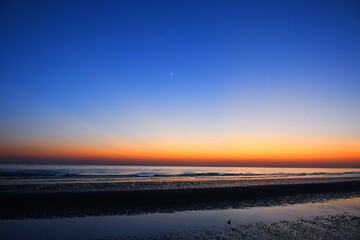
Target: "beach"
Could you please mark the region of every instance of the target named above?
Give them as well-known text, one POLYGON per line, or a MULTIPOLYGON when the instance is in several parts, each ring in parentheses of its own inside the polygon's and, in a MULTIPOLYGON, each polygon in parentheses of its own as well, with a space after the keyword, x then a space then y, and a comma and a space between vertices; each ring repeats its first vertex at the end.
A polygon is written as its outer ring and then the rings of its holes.
POLYGON ((155 190, 111 191, 77 191, 27 192, 23 193, 18 191, 14 192, 4 192, 0 193, 0 219, 17 218, 30 218, 77 216, 131 214, 158 212, 168 212, 203 209, 222 209, 231 206, 235 207, 268 206, 294 202, 299 203, 309 201, 316 201, 316 199, 326 199, 342 195, 346 196, 357 195, 360 191, 360 181, 343 181, 341 182, 315 183, 299 184, 281 184, 275 185, 271 184, 251 186, 235 187, 197 188, 155 190))
POLYGON ((290 0, 184 0, 72 0, 0 0, 0 236, 0 240, 172 240, 203 239, 304 240, 360 240, 360 0, 290 0))
MULTIPOLYGON (((302 235, 306 239, 357 239, 360 213, 360 178, 358 169, 281 169, 256 169, 176 168, 149 167, 137 175, 138 168, 120 167, 107 172, 108 167, 90 167, 79 170, 68 167, 53 173, 49 169, 39 171, 34 167, 21 168, 17 166, 12 169, 3 168, 0 173, 0 229, 7 239, 160 239, 296 239, 300 239, 301 233, 305 231, 308 235, 302 235), (344 228, 334 228, 330 226, 344 226, 344 228)), ((47 168, 62 169, 59 165, 47 168)))
MULTIPOLYGON (((314 239, 324 239, 333 240, 342 239, 355 240, 359 239, 360 233, 360 217, 348 215, 333 215, 335 216, 318 217, 314 217, 310 219, 299 219, 295 221, 284 221, 272 223, 267 223, 259 222, 247 225, 237 225, 239 226, 225 228, 221 230, 214 230, 208 229, 196 232, 197 233, 170 233, 158 236, 152 236, 151 239, 158 240, 172 239, 176 240, 193 239, 201 240, 210 239, 246 239, 250 240, 267 239, 305 239, 309 240, 314 239)), ((150 239, 146 237, 136 237, 132 238, 111 238, 112 240, 131 239, 150 239)))
MULTIPOLYGON (((32 209, 28 214, 5 216, 0 221, 0 230, 4 239, 96 239, 245 239, 358 239, 359 233, 360 205, 360 192, 346 191, 341 193, 317 194, 304 194, 289 196, 264 198, 250 201, 244 201, 242 206, 236 205, 224 205, 220 208, 215 206, 200 206, 191 209, 166 209, 162 206, 143 212, 117 212, 100 209, 90 212, 74 211, 68 212, 64 209, 56 211, 44 202, 42 203, 45 207, 38 213, 39 209, 32 209)), ((77 203, 78 209, 87 209, 84 198, 83 204, 77 203)), ((28 208, 33 207, 32 202, 27 203, 28 208)))

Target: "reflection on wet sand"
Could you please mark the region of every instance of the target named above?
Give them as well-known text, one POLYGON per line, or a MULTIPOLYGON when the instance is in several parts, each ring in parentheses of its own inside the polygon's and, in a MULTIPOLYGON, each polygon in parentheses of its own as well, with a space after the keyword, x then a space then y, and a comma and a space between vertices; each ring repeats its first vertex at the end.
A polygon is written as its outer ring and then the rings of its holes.
POLYGON ((248 224, 260 221, 266 223, 281 221, 291 221, 301 218, 310 219, 311 216, 316 216, 333 215, 350 213, 355 216, 360 216, 360 195, 355 197, 330 200, 323 202, 299 204, 288 204, 280 206, 264 207, 256 207, 239 209, 233 208, 218 210, 209 210, 185 211, 170 213, 158 213, 148 214, 92 217, 77 217, 57 219, 0 220, 0 226, 1 232, 6 234, 5 239, 33 239, 34 235, 38 239, 77 239, 100 238, 123 236, 152 236, 154 235, 186 231, 188 232, 200 230, 204 228, 221 229, 233 226, 248 224), (23 231, 15 231, 20 228, 23 231))

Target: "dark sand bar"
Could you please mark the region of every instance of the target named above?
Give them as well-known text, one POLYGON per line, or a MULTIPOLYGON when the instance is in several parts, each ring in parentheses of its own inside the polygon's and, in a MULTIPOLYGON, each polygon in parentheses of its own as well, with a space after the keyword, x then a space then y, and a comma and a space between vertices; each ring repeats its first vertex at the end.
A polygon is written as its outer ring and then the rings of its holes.
POLYGON ((210 209, 220 209, 232 207, 271 206, 286 203, 299 203, 311 201, 323 200, 328 198, 348 196, 357 196, 360 192, 360 180, 350 181, 318 183, 265 185, 233 187, 197 188, 179 189, 151 190, 121 191, 102 191, 78 192, 0 192, 0 219, 50 218, 54 218, 74 216, 91 216, 146 213, 155 212, 169 212, 189 210, 210 209))

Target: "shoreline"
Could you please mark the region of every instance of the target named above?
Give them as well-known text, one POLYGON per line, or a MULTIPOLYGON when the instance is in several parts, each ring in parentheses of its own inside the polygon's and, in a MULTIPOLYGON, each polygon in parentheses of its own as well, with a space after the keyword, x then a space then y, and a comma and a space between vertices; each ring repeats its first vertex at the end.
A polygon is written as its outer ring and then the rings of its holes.
POLYGON ((231 207, 272 206, 276 205, 307 202, 312 201, 319 201, 334 198, 345 197, 360 196, 360 181, 347 181, 343 182, 337 182, 302 184, 262 185, 255 186, 203 188, 176 189, 156 190, 120 191, 76 192, 62 192, 8 193, 0 192, 0 219, 52 218, 58 218, 70 216, 92 216, 126 214, 127 215, 143 213, 160 212, 168 212, 205 209, 219 209, 231 207))
MULTIPOLYGON (((272 236, 273 223, 298 223, 299 218, 306 220, 305 224, 301 223, 299 227, 306 227, 295 231, 303 236, 302 232, 308 233, 307 229, 309 224, 318 229, 322 222, 314 221, 312 217, 323 217, 345 215, 349 216, 360 217, 360 195, 356 197, 332 199, 301 204, 289 204, 276 206, 252 207, 239 209, 235 208, 208 210, 183 211, 171 213, 156 213, 132 215, 98 216, 74 217, 35 219, 0 220, 0 227, 4 232, 5 239, 17 239, 32 240, 35 235, 38 240, 52 239, 56 240, 69 239, 138 239, 174 239, 174 235, 183 237, 177 239, 193 239, 199 236, 205 236, 197 239, 229 239, 235 238, 222 238, 219 236, 228 236, 226 231, 230 229, 232 234, 237 231, 237 227, 253 225, 246 232, 250 231, 250 236, 258 236, 254 239, 269 239, 265 236, 272 236), (265 229, 261 226, 265 224, 265 229)), ((282 224, 276 228, 281 231, 280 236, 287 236, 287 240, 295 237, 289 235, 289 229, 286 225, 282 224)), ((338 234, 336 239, 345 239, 342 230, 337 228, 340 223, 329 229, 331 234, 338 234)), ((317 239, 328 239, 329 234, 322 232, 317 239)), ((349 219, 345 226, 354 225, 353 219, 349 219)), ((349 233, 352 229, 346 229, 345 234, 349 233)), ((284 239, 285 238, 274 237, 270 239, 284 239)), ((242 239, 237 234, 235 239, 242 239)))
POLYGON ((136 240, 147 240, 145 239, 159 240, 172 239, 177 240, 194 239, 198 240, 213 239, 245 239, 252 240, 285 239, 307 240, 318 239, 329 239, 336 240, 340 239, 357 240, 360 235, 360 217, 347 214, 336 214, 338 215, 320 216, 316 216, 309 219, 302 218, 292 221, 280 221, 271 223, 257 222, 245 225, 239 225, 217 229, 206 228, 199 231, 189 232, 172 232, 164 234, 140 237, 142 236, 130 237, 119 237, 101 238, 104 240, 136 240))
POLYGON ((189 178, 181 179, 177 178, 173 179, 169 178, 165 179, 161 178, 157 179, 145 179, 129 180, 125 181, 120 179, 114 179, 110 181, 95 181, 93 180, 85 182, 79 181, 69 182, 55 181, 50 179, 46 182, 30 183, 0 183, 0 193, 48 193, 69 192, 73 193, 78 192, 109 192, 132 191, 165 190, 199 189, 212 188, 246 187, 250 186, 271 185, 305 184, 327 183, 336 182, 341 182, 360 181, 360 177, 288 177, 284 178, 280 177, 264 178, 252 178, 232 177, 228 178, 220 177, 211 177, 205 178, 189 178))

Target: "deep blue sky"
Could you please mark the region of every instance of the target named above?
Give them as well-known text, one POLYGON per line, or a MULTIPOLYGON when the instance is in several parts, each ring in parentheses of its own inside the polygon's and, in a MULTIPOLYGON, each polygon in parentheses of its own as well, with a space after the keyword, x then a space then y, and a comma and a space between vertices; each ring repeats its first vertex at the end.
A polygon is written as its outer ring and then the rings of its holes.
POLYGON ((87 141, 94 145, 108 145, 112 140, 140 146, 151 141, 166 141, 171 138, 176 146, 192 139, 201 145, 203 140, 226 138, 232 134, 236 138, 268 139, 268 135, 286 139, 337 139, 360 142, 360 5, 358 1, 155 1, 30 1, 2 0, 0 4, 0 141, 4 144, 21 146, 32 140, 42 142, 87 141))

